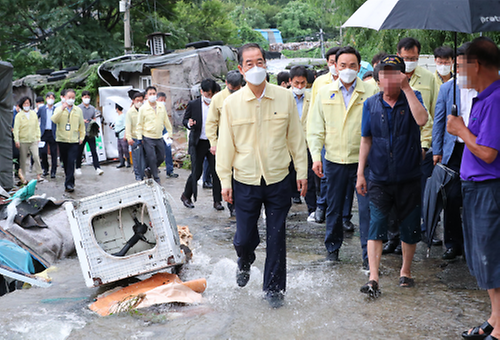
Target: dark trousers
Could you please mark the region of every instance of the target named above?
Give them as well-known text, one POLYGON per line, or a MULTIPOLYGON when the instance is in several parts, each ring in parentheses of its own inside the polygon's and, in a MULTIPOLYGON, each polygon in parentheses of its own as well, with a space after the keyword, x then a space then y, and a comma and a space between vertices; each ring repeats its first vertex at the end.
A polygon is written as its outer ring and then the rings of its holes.
MULTIPOLYGON (((311 155, 308 148, 308 172, 307 183, 308 187, 305 199, 308 209, 309 214, 315 211, 317 206, 317 198, 316 194, 317 188, 316 183, 319 183, 319 177, 317 177, 312 169, 312 164, 313 164, 311 155)), ((296 187, 296 182, 295 185, 296 187)))
POLYGON ((297 189, 297 174, 294 165, 293 161, 291 161, 289 167, 289 176, 291 188, 291 197, 294 198, 300 198, 300 193, 297 189))
POLYGON ((43 135, 41 136, 41 140, 45 142, 44 147, 40 149, 41 166, 44 172, 48 172, 49 168, 48 161, 48 151, 50 147, 51 163, 51 169, 50 171, 51 175, 55 175, 57 168, 57 161, 58 151, 57 147, 58 145, 53 136, 52 130, 45 130, 43 135))
POLYGON ((146 166, 150 168, 151 174, 154 179, 157 183, 160 183, 160 179, 158 173, 158 168, 163 162, 165 151, 163 139, 164 138, 154 139, 146 137, 143 137, 142 142, 143 146, 143 150, 145 154, 145 158, 146 166))
POLYGON ((205 157, 204 161, 203 162, 203 182, 212 184, 212 174, 210 166, 207 158, 205 157))
POLYGON ((165 154, 165 167, 167 175, 168 175, 172 174, 174 170, 172 152, 171 145, 168 145, 164 140, 165 154))
POLYGON ((318 207, 324 211, 326 211, 327 207, 327 177, 324 169, 326 161, 325 157, 325 153, 326 153, 324 146, 321 152, 321 153, 323 168, 323 172, 324 176, 320 180, 320 181, 317 192, 317 207, 318 207))
POLYGON ((77 156, 78 151, 79 143, 66 143, 58 142, 61 161, 63 163, 65 174, 65 188, 74 187, 75 181, 74 175, 75 167, 75 163, 77 156))
POLYGON ((85 136, 85 138, 83 142, 79 145, 78 152, 76 160, 76 168, 80 170, 82 162, 82 157, 85 147, 86 143, 88 143, 92 155, 92 159, 95 170, 96 169, 100 168, 99 161, 96 149, 96 138, 94 137, 85 136))
POLYGON ((213 198, 214 202, 222 202, 221 188, 221 184, 219 179, 215 171, 215 157, 210 151, 210 144, 208 140, 201 140, 201 138, 195 148, 194 152, 196 153, 194 158, 196 163, 192 165, 192 169, 195 169, 195 172, 192 171, 186 182, 184 192, 184 197, 191 198, 193 191, 193 181, 197 182, 200 178, 202 174, 203 168, 203 162, 206 156, 208 161, 212 176, 213 182, 213 186, 212 190, 213 198))
POLYGON ((130 165, 130 157, 128 145, 128 142, 122 138, 117 138, 117 143, 119 154, 119 160, 121 165, 124 165, 126 160, 128 165, 129 163, 130 165))
MULTIPOLYGON (((425 188, 427 180, 432 174, 434 168, 433 159, 433 155, 432 148, 430 148, 426 153, 425 157, 422 162, 421 165, 422 176, 421 177, 421 196, 423 200, 425 188)), ((426 228, 427 230, 426 226, 425 221, 423 221, 421 226, 422 234, 425 234, 426 228)), ((421 216, 423 220, 423 208, 422 210, 421 216)), ((423 207, 423 202, 421 202, 421 207, 423 207)))
POLYGON ((237 220, 237 227, 233 242, 238 258, 238 264, 240 269, 253 263, 255 259, 255 250, 260 242, 258 227, 258 221, 262 205, 264 205, 266 216, 266 258, 264 271, 263 290, 269 292, 285 291, 286 287, 286 238, 285 231, 286 219, 291 203, 290 181, 288 175, 283 181, 267 186, 262 178, 260 186, 253 186, 234 181, 233 191, 237 220))
MULTIPOLYGON (((461 248, 463 245, 463 236, 461 212, 462 203, 461 184, 460 178, 458 175, 447 185, 446 192, 447 200, 444 209, 444 241, 446 248, 457 247, 461 248)), ((464 146, 464 144, 456 142, 453 152, 448 162, 447 166, 458 173, 460 172, 460 169, 464 146)))
POLYGON ((19 149, 16 147, 14 139, 12 139, 12 158, 16 171, 18 171, 20 167, 19 160, 20 152, 19 154, 19 149))
POLYGON ((343 214, 342 212, 343 221, 350 221, 352 217, 352 208, 354 195, 355 187, 355 182, 348 182, 349 186, 348 186, 344 203, 343 208, 343 214))
MULTIPOLYGON (((346 199, 347 191, 357 182, 357 174, 358 164, 341 164, 335 163, 325 160, 324 169, 327 179, 327 198, 326 225, 325 246, 328 252, 332 252, 337 250, 341 247, 343 240, 343 226, 342 221, 343 209, 346 199)), ((363 258, 366 258, 366 246, 370 220, 369 199, 368 195, 363 196, 358 194, 359 217, 360 223, 360 238, 363 251, 363 258)), ((368 178, 368 168, 365 168, 365 178, 368 178)))

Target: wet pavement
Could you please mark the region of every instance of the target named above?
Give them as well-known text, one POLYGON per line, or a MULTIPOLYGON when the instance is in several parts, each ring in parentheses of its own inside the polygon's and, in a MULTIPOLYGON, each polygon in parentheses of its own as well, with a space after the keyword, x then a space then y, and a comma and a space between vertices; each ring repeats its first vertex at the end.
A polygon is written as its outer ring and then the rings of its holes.
MULTIPOLYGON (((323 245, 324 225, 306 222, 307 209, 305 204, 293 206, 289 214, 287 230, 287 294, 283 308, 273 310, 262 298, 262 274, 265 257, 265 242, 258 247, 256 260, 251 270, 250 283, 244 288, 239 288, 235 283, 236 257, 232 244, 236 221, 229 218, 228 209, 218 213, 212 206, 211 191, 199 187, 199 198, 194 210, 185 208, 179 199, 189 172, 185 170, 175 170, 181 175, 176 179, 166 178, 164 169, 161 177, 163 186, 172 197, 171 204, 178 225, 188 225, 193 235, 192 247, 194 256, 192 262, 184 266, 180 276, 184 281, 205 277, 208 284, 203 303, 196 306, 164 305, 102 318, 86 308, 104 288, 86 288, 77 257, 66 259, 56 264, 58 270, 51 274, 53 285, 46 289, 38 288, 16 291, 0 298, 0 339, 360 339, 459 339, 462 331, 480 324, 488 318, 490 309, 486 291, 479 291, 462 258, 452 261, 441 260, 443 249, 436 247, 432 249, 430 258, 426 257, 426 246, 419 242, 413 268, 416 286, 412 288, 401 288, 397 286, 401 257, 396 255, 385 255, 382 260, 380 281, 382 296, 373 301, 358 291, 368 278, 361 268, 361 250, 359 242, 359 229, 347 237, 340 252, 340 263, 334 265, 324 261, 326 253, 323 245)), ((56 179, 37 184, 37 193, 60 198, 77 199, 132 183, 134 179, 130 169, 115 169, 116 164, 103 165, 104 174, 98 177, 91 166, 82 167, 83 175, 76 178, 75 193, 65 194, 61 168, 56 179)), ((353 221, 357 226, 357 212, 355 206, 353 221)), ((260 239, 265 240, 263 227, 260 239)))

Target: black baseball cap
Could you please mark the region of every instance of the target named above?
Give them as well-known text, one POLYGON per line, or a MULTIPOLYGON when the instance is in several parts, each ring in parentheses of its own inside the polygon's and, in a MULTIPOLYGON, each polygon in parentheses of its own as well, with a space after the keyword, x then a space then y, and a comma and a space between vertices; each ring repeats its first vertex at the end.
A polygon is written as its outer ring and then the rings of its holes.
POLYGON ((386 67, 389 67, 395 70, 399 70, 403 73, 405 73, 405 64, 402 58, 396 55, 389 55, 384 58, 380 61, 381 70, 386 69, 386 67))

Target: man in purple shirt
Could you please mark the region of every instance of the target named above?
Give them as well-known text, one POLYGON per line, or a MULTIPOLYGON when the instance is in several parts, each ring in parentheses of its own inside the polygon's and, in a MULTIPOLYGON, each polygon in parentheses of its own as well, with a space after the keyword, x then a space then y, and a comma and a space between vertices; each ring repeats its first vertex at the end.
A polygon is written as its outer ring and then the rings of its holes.
POLYGON ((500 64, 500 51, 493 41, 485 37, 481 37, 474 40, 466 51, 467 64, 465 68, 467 80, 467 87, 476 89, 479 94, 473 101, 468 128, 464 124, 461 117, 448 116, 447 128, 449 133, 464 139, 465 147, 460 171, 462 182, 464 229, 464 246, 470 273, 476 277, 479 287, 487 290, 490 298, 492 311, 489 319, 481 325, 464 332, 462 336, 469 339, 485 339, 489 340, 500 339, 500 211, 499 207, 500 197, 500 157, 497 157, 500 149, 500 137, 499 133, 500 125, 500 78, 499 74, 500 64))

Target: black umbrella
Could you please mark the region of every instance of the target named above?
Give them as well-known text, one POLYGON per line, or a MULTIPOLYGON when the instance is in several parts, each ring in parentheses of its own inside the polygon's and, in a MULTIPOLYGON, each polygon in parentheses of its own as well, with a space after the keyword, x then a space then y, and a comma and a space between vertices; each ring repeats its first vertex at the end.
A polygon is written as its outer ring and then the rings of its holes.
MULTIPOLYGON (((457 32, 470 33, 493 31, 500 31, 500 0, 368 0, 346 21, 342 27, 363 27, 377 30, 386 29, 417 29, 451 31, 455 32, 455 56, 457 45, 457 32)), ((452 111, 455 116, 457 112, 455 102, 456 80, 454 80, 454 105, 452 111)), ((455 57, 455 71, 457 66, 455 57)))
POLYGON ((423 215, 424 221, 427 227, 426 231, 425 240, 430 249, 441 211, 446 204, 447 198, 446 192, 447 186, 450 182, 452 180, 458 176, 458 173, 439 162, 434 168, 431 177, 427 178, 423 200, 423 215))

